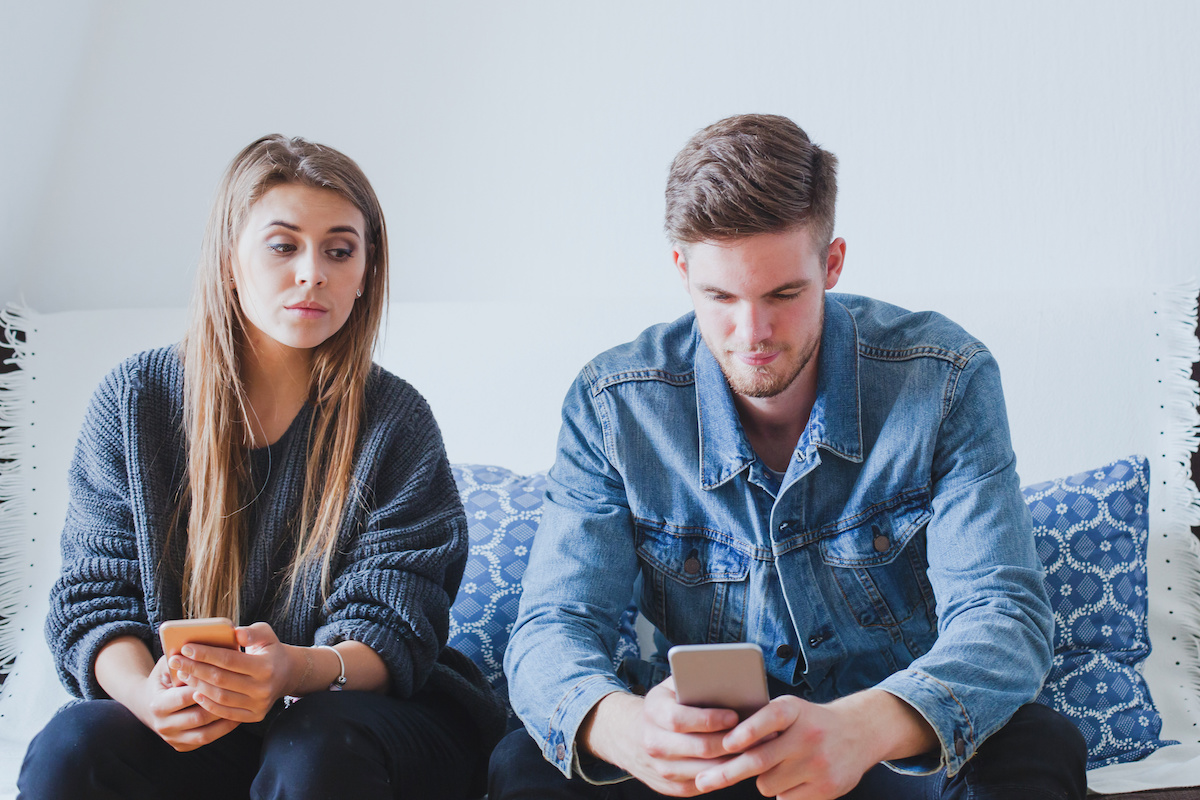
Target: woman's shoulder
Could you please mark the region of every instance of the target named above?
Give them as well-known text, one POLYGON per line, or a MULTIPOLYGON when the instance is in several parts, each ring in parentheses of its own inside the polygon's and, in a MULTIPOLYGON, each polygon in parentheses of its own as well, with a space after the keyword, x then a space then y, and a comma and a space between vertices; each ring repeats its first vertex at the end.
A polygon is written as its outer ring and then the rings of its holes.
POLYGON ((113 367, 100 382, 95 394, 99 398, 110 394, 117 398, 128 391, 141 395, 162 396, 180 395, 182 391, 183 367, 179 357, 177 345, 170 345, 139 352, 126 358, 113 367))
POLYGON ((398 424, 419 425, 433 421, 432 412, 427 402, 420 392, 404 379, 390 372, 377 364, 372 364, 372 370, 367 382, 365 397, 368 420, 375 424, 398 424))

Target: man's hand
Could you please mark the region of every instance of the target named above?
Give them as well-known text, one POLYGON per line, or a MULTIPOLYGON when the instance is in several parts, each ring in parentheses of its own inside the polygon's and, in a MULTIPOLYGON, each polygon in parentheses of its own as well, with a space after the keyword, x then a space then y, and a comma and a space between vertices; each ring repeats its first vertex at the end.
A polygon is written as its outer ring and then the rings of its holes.
POLYGON ((723 737, 722 748, 737 755, 696 775, 695 784, 701 792, 710 792, 757 776, 756 786, 764 796, 788 800, 828 800, 841 797, 857 785, 865 772, 880 761, 908 757, 931 751, 938 744, 935 734, 917 711, 903 701, 881 690, 869 690, 826 704, 814 704, 792 696, 778 697, 723 737))
POLYGON ((181 681, 194 692, 196 702, 206 710, 219 717, 237 722, 254 722, 262 720, 273 705, 299 682, 293 649, 281 643, 268 623, 258 622, 250 626, 236 628, 236 637, 246 652, 192 643, 183 646, 180 654, 171 658, 170 665, 177 673, 181 681))
POLYGON ((605 696, 589 713, 580 729, 580 742, 596 757, 620 767, 655 791, 669 796, 688 797, 700 794, 695 782, 696 775, 720 765, 731 757, 722 742, 738 720, 736 712, 728 709, 699 709, 680 705, 676 699, 673 678, 668 678, 649 692, 645 698, 618 692, 605 696))

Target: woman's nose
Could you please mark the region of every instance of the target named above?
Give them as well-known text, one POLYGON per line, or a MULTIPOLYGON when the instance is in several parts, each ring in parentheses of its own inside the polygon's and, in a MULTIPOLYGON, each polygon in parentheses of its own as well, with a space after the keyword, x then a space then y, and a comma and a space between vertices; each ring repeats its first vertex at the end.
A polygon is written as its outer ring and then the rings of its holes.
POLYGON ((318 286, 323 285, 326 279, 322 265, 314 250, 309 247, 303 254, 294 261, 295 267, 295 279, 297 285, 307 285, 318 286))

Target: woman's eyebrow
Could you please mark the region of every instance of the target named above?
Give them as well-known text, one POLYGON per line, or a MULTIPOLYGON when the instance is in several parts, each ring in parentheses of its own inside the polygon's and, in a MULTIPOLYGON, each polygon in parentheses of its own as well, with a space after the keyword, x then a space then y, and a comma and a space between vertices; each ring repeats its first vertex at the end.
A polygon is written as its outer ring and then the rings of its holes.
MULTIPOLYGON (((287 222, 283 220, 274 220, 263 226, 263 230, 273 227, 282 227, 291 231, 300 232, 301 228, 295 224, 287 222)), ((345 225, 331 227, 326 233, 348 233, 362 239, 361 235, 354 226, 345 225)))

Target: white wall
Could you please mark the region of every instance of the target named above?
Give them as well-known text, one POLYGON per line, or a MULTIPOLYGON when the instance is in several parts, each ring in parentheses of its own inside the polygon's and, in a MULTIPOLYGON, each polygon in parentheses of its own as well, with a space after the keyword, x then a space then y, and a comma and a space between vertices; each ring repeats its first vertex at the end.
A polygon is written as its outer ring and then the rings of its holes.
POLYGON ((395 299, 480 299, 538 293, 567 304, 630 295, 678 297, 660 228, 664 175, 671 157, 694 130, 732 112, 767 111, 790 115, 843 161, 839 230, 850 242, 844 289, 887 296, 889 288, 956 280, 979 286, 1028 285, 1031 291, 1081 278, 1111 284, 1178 280, 1200 273, 1200 4, 1189 2, 792 2, 382 2, 192 3, 0 0, 0 237, 0 302, 23 299, 39 311, 185 304, 206 211, 220 170, 241 146, 266 131, 300 134, 336 146, 359 160, 380 193, 391 228, 395 299))

